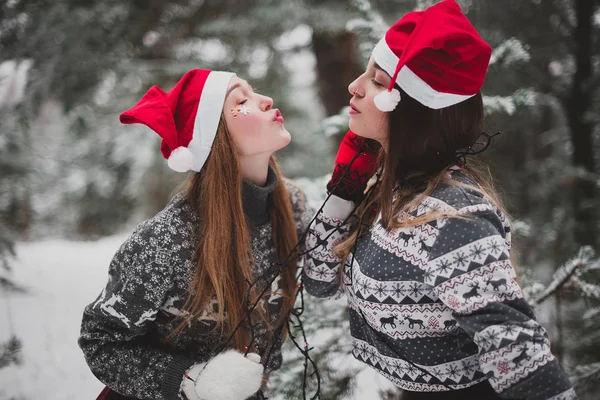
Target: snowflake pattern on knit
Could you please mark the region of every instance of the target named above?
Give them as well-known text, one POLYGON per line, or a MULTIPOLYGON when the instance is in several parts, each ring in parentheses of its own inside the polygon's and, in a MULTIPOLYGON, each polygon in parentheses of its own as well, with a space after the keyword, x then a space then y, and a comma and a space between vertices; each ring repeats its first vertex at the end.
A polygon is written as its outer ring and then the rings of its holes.
MULTIPOLYGON (((510 226, 507 218, 475 189, 444 184, 439 186, 409 214, 398 216, 403 219, 413 219, 435 210, 449 215, 411 227, 386 230, 381 224, 379 215, 361 238, 343 265, 333 252, 333 245, 347 238, 357 220, 352 216, 347 224, 339 226, 345 217, 320 214, 310 228, 317 234, 307 240, 307 248, 318 244, 318 237, 328 236, 316 250, 308 253, 304 273, 305 287, 310 294, 320 297, 331 297, 341 291, 345 292, 349 305, 351 333, 355 344, 353 354, 359 360, 373 367, 401 388, 419 392, 442 391, 466 388, 487 379, 496 392, 507 398, 524 398, 535 400, 576 398, 569 381, 551 352, 546 331, 535 319, 532 309, 524 299, 510 261, 510 226)), ((473 186, 459 171, 453 171, 451 176, 462 183, 473 186)))
MULTIPOLYGON (((186 312, 182 308, 194 270, 198 219, 181 194, 175 196, 165 208, 154 217, 141 223, 119 249, 110 264, 108 281, 100 296, 84 310, 79 343, 89 366, 98 379, 119 393, 139 399, 178 399, 184 372, 194 363, 208 361, 215 349, 225 346, 228 333, 215 329, 217 305, 215 301, 211 302, 205 311, 173 341, 166 341, 167 337, 180 322, 177 317, 186 317, 186 312)), ((256 227, 251 234, 251 245, 254 261, 254 274, 262 274, 276 259, 270 222, 256 227)), ((296 185, 286 179, 285 183, 288 191, 299 237, 311 216, 304 194, 296 185)), ((275 293, 264 298, 262 307, 267 307, 272 321, 278 321, 280 317, 281 299, 276 293, 279 288, 277 279, 275 293)), ((255 324, 255 351, 263 356, 269 346, 265 324, 255 324)), ((267 371, 278 369, 281 364, 281 342, 277 341, 269 358, 267 371)))

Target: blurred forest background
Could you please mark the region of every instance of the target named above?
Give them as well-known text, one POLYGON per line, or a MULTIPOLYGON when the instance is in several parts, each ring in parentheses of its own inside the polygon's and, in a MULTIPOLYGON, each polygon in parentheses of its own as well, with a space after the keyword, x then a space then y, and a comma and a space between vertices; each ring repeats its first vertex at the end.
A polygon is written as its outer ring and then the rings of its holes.
MULTIPOLYGON (((0 292, 19 290, 8 272, 14 262, 14 243, 57 237, 88 241, 121 232, 161 209, 183 177, 170 171, 159 153, 159 137, 143 127, 120 127, 117 114, 132 106, 153 83, 168 91, 185 71, 196 67, 236 71, 260 92, 271 96, 282 111, 294 141, 278 155, 287 175, 309 186, 330 172, 339 140, 347 128, 348 84, 363 71, 372 47, 391 24, 408 11, 422 9, 436 2, 425 0, 135 0, 127 1, 105 0, 1 0, 0 5, 0 292)), ((457 0, 466 14, 494 50, 485 88, 486 130, 503 132, 483 156, 491 165, 514 221, 521 279, 532 303, 543 308, 555 353, 573 380, 581 398, 597 399, 600 391, 600 266, 596 255, 600 244, 600 90, 600 0, 457 0)), ((327 351, 320 356, 325 382, 324 398, 342 398, 352 386, 352 374, 341 374, 328 364, 327 351)), ((315 333, 324 324, 343 327, 343 312, 330 312, 327 320, 318 318, 325 308, 308 304, 311 329, 315 333)), ((0 368, 19 360, 20 341, 16 338, 0 344, 0 368)), ((381 395, 392 400, 397 394, 392 391, 381 395)), ((330 352, 345 351, 331 343, 330 352)), ((287 380, 290 393, 294 390, 293 380, 287 380)))

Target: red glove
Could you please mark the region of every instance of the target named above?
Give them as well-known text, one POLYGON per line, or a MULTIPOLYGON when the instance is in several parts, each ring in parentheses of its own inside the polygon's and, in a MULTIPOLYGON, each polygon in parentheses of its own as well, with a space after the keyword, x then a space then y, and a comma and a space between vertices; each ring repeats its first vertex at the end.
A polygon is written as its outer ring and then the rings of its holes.
POLYGON ((377 164, 376 162, 380 147, 379 143, 372 139, 368 139, 357 135, 349 129, 341 144, 336 157, 334 170, 331 179, 327 185, 327 190, 340 198, 360 203, 363 199, 368 180, 373 176, 377 169, 377 164), (361 153, 352 163, 349 170, 347 171, 349 165, 352 159, 357 153, 361 153))

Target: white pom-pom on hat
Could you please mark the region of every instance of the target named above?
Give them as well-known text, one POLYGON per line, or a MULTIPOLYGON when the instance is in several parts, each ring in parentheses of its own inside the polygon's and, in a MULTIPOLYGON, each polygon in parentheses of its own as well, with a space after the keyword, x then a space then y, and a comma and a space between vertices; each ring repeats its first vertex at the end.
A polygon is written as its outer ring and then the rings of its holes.
POLYGON ((229 83, 235 74, 229 72, 198 69, 192 69, 185 74, 170 91, 166 92, 157 86, 152 86, 137 104, 120 115, 120 122, 126 124, 142 124, 147 126, 158 134, 162 140, 160 149, 163 157, 168 160, 168 166, 173 170, 179 172, 185 172, 189 171, 200 172, 208 157, 217 132, 229 83))
POLYGON ((168 159, 167 163, 170 168, 177 172, 186 172, 193 168, 193 156, 190 150, 186 147, 180 146, 172 151, 168 159))
POLYGON ((374 97, 374 102, 377 108, 381 111, 386 112, 390 112, 394 110, 401 99, 400 92, 394 88, 390 91, 385 91, 380 93, 374 97))

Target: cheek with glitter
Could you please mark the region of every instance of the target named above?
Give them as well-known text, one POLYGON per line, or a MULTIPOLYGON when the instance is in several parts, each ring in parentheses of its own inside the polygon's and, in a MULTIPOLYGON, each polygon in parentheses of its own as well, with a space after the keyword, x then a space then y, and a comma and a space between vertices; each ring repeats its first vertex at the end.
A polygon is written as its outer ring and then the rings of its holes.
POLYGON ((250 110, 247 106, 243 105, 240 106, 232 109, 230 111, 233 116, 234 119, 237 119, 238 115, 246 115, 250 114, 250 110))

